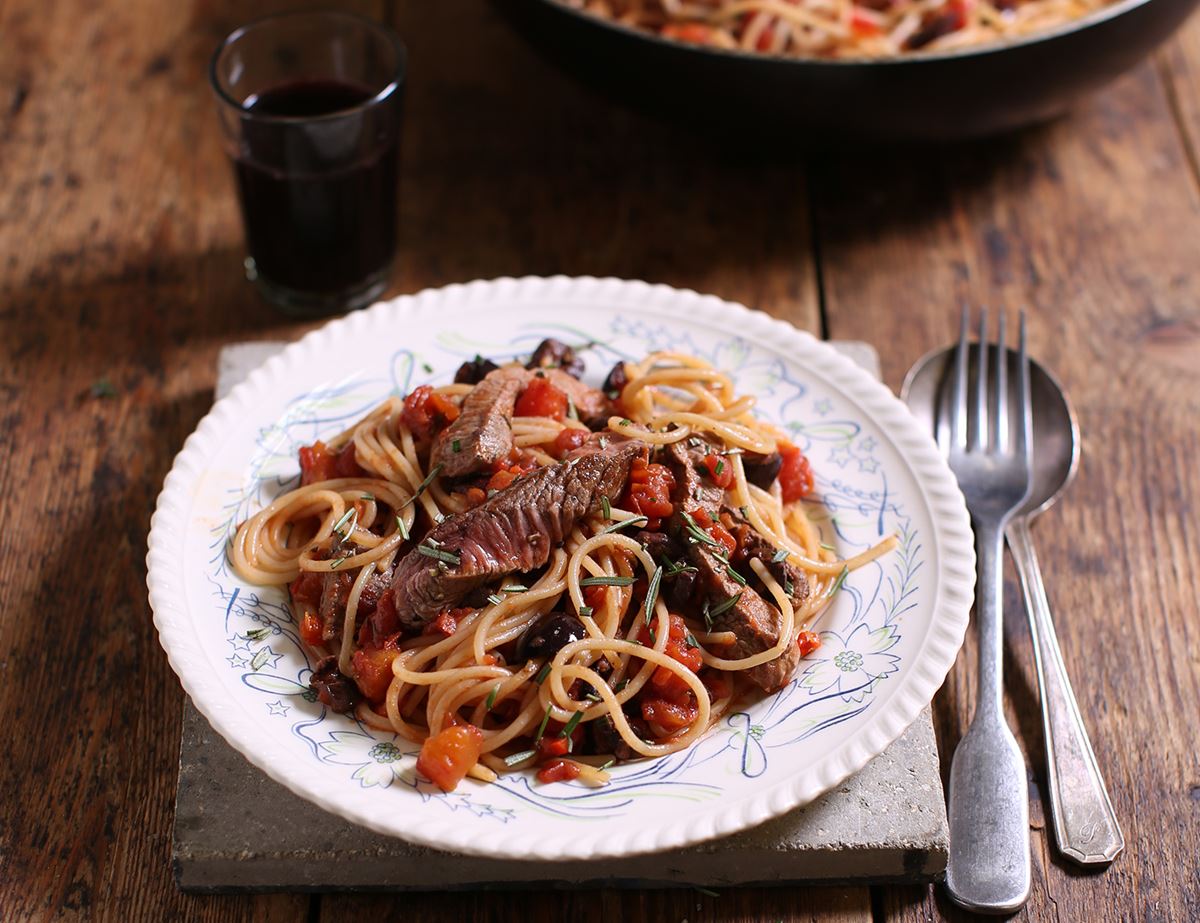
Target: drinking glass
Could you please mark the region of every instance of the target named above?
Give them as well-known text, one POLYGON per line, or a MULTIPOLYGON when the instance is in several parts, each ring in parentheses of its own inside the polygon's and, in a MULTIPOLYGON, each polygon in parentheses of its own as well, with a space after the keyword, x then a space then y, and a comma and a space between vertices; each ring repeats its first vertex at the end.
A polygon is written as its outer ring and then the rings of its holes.
POLYGON ((251 23, 229 34, 213 55, 210 72, 226 146, 233 163, 248 251, 246 270, 265 296, 291 315, 318 316, 361 307, 374 301, 387 287, 396 245, 398 154, 407 50, 389 29, 356 15, 334 11, 280 13, 251 23))

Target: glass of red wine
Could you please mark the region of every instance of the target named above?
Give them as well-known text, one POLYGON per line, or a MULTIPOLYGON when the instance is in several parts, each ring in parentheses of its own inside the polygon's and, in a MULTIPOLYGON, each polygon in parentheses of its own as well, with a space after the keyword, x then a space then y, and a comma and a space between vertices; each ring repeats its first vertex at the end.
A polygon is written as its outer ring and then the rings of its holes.
POLYGON ((281 13, 246 25, 229 35, 214 52, 210 73, 226 145, 233 162, 248 247, 247 274, 268 298, 289 314, 312 317, 359 308, 372 302, 386 289, 396 245, 398 156, 406 51, 394 32, 356 15, 334 11, 281 13))

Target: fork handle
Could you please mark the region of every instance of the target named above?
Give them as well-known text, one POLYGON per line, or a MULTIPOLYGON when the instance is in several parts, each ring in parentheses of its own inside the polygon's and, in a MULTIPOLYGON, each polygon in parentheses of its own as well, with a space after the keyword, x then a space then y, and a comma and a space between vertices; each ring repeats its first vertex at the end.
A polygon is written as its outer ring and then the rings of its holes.
POLYGON ((972 722, 953 755, 949 783, 949 811, 950 843, 946 882, 947 892, 956 903, 972 911, 988 913, 1012 913, 1021 907, 1028 897, 1031 879, 1027 774, 1024 758, 1004 717, 1002 689, 1002 664, 1003 522, 975 522, 978 564, 976 619, 979 649, 978 692, 972 722))
POLYGON ((1110 863, 1124 848, 1124 839, 1105 786, 1063 663, 1039 566, 1026 519, 1018 517, 1007 526, 1006 534, 1023 590, 1029 619, 1042 709, 1050 808, 1059 852, 1083 867, 1110 863))

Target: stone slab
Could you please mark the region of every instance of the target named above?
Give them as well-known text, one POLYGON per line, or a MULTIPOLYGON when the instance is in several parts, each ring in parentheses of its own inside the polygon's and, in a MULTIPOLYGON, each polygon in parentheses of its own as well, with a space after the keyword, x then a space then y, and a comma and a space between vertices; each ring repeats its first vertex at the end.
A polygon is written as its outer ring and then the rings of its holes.
MULTIPOLYGON (((188 701, 184 708, 173 852, 177 883, 185 891, 295 890, 435 890, 488 887, 671 886, 724 887, 749 884, 933 881, 945 874, 948 832, 935 738, 928 708, 906 733, 853 777, 812 803, 748 831, 691 848, 623 859, 546 863, 466 856, 433 850, 363 829, 298 797, 262 774, 217 735, 188 701)), ((220 356, 218 397, 282 346, 277 343, 248 343, 226 347, 220 356)), ((838 348, 878 376, 878 354, 866 343, 837 343, 838 348)))

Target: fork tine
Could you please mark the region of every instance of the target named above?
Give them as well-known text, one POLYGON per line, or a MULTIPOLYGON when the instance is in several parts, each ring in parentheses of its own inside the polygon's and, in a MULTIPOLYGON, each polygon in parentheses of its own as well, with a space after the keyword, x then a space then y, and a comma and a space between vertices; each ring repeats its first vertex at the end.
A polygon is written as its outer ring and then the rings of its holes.
MULTIPOLYGON (((967 442, 967 394, 969 307, 964 303, 961 315, 959 340, 953 357, 954 369, 951 395, 949 406, 949 446, 962 448, 967 442)), ((943 446, 943 451, 947 451, 949 447, 943 446)))
POLYGON ((980 311, 979 340, 976 351, 976 372, 975 376, 974 413, 970 423, 970 433, 969 448, 980 450, 986 448, 988 440, 987 419, 988 366, 987 327, 988 313, 986 307, 980 311))
POLYGON ((1007 381, 1008 363, 1008 355, 1006 339, 1006 318, 1005 313, 1002 309, 999 313, 997 340, 993 359, 994 363, 995 392, 992 396, 992 406, 991 435, 993 448, 998 451, 1007 451, 1011 443, 1009 424, 1009 406, 1007 381))
POLYGON ((1026 334, 1026 315, 1023 310, 1019 316, 1019 331, 1017 393, 1016 397, 1020 418, 1015 429, 1016 440, 1014 448, 1017 454, 1024 456, 1027 465, 1031 464, 1032 446, 1032 418, 1030 372, 1030 365, 1027 351, 1026 334))

